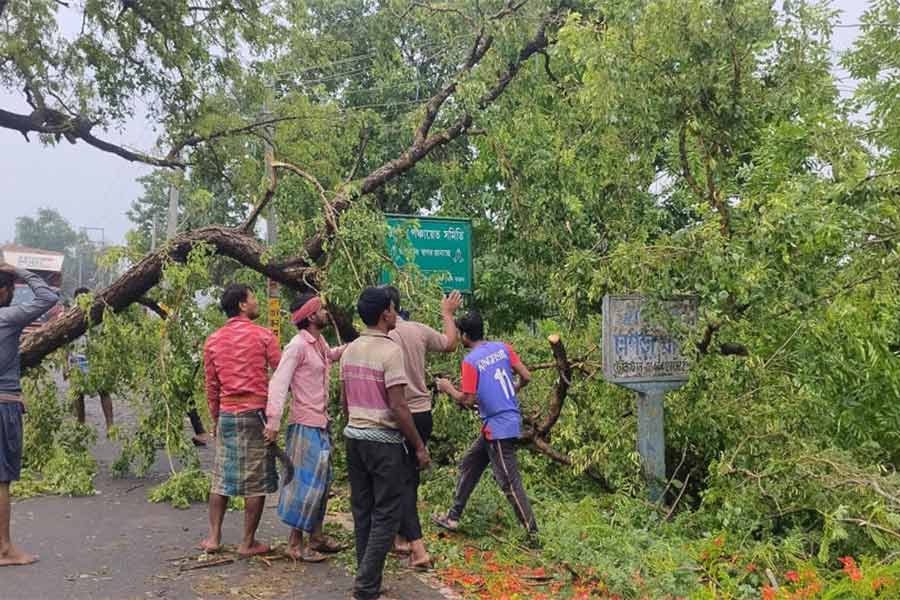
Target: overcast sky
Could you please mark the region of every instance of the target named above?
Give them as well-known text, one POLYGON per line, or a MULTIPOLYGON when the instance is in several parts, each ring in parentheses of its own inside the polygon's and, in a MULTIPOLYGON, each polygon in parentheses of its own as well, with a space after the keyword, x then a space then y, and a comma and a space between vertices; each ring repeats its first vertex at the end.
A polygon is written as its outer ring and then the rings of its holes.
MULTIPOLYGON (((49 207, 57 210, 75 227, 94 227, 103 228, 107 243, 122 243, 125 233, 131 226, 125 214, 132 201, 139 197, 142 188, 136 181, 137 177, 150 171, 149 167, 131 163, 83 144, 71 145, 66 142, 50 147, 42 146, 33 135, 31 143, 27 143, 19 133, 0 128, 0 243, 13 240, 16 218, 23 215, 33 216, 40 207, 49 207)), ((108 133, 106 137, 113 141, 148 152, 157 138, 151 123, 135 120, 126 124, 124 131, 108 133)), ((834 0, 833 5, 843 11, 841 20, 844 25, 856 24, 867 2, 860 0, 834 0)), ((0 88, 0 108, 25 112, 27 107, 19 94, 0 88)), ((836 29, 834 41, 835 51, 841 51, 851 46, 858 32, 856 27, 836 29)), ((853 86, 851 81, 842 81, 841 86, 853 86)), ((92 239, 96 239, 100 232, 91 232, 92 239)))

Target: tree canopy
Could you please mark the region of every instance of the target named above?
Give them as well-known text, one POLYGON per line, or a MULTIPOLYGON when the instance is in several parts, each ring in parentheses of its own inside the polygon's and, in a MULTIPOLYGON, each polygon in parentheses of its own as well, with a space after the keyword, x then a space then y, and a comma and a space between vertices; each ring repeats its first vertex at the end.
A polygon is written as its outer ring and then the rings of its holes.
MULTIPOLYGON (((470 303, 484 313, 492 335, 512 340, 540 377, 523 399, 530 435, 529 481, 546 495, 547 558, 597 568, 610 591, 628 597, 756 597, 774 582, 756 568, 821 570, 821 579, 785 582, 780 598, 826 580, 833 593, 863 594, 856 581, 825 574, 840 556, 866 556, 867 595, 875 577, 897 577, 900 567, 890 553, 900 535, 900 377, 898 155, 900 12, 891 0, 870 1, 854 48, 835 58, 831 39, 838 15, 828 2, 748 0, 425 1, 387 0, 72 2, 24 0, 0 3, 0 82, 21 93, 33 110, 27 115, 0 109, 0 125, 52 144, 68 141, 161 167, 143 181, 147 193, 132 206, 131 269, 94 299, 24 341, 25 363, 31 365, 102 319, 115 323, 103 337, 137 335, 144 345, 160 344, 183 389, 190 388, 190 365, 178 353, 217 322, 193 303, 194 292, 235 276, 261 287, 265 276, 284 284, 286 295, 313 288, 324 292, 345 333, 352 332, 352 307, 359 288, 375 283, 386 263, 386 212, 471 217, 475 231, 476 291, 470 303), (688 295, 699 299, 699 326, 684 335, 694 361, 690 383, 667 397, 666 421, 670 476, 665 506, 646 506, 634 445, 636 425, 629 392, 604 383, 598 371, 602 296, 628 291, 659 299, 688 295), (158 148, 138 151, 107 145, 100 134, 143 109, 159 131, 158 148), (186 312, 185 329, 167 321, 161 342, 150 329, 131 329, 129 305, 147 295, 186 312), (162 222, 170 183, 182 189, 179 236, 152 254, 148 241, 154 216, 162 222), (277 215, 279 240, 268 248, 256 231, 258 215, 277 215), (849 96, 835 73, 839 61, 859 85, 849 96), (559 333, 569 357, 546 340, 559 333), (81 29, 61 27, 75 13, 81 29), (655 533, 646 530, 648 518, 661 522, 655 533)), ((451 409, 437 408, 438 456, 451 463, 472 427, 451 409)), ((427 320, 437 287, 412 268, 393 273, 412 306, 427 320)), ((175 387, 154 396, 156 403, 175 402, 175 387)), ((433 373, 456 371, 449 362, 432 365, 433 373)))

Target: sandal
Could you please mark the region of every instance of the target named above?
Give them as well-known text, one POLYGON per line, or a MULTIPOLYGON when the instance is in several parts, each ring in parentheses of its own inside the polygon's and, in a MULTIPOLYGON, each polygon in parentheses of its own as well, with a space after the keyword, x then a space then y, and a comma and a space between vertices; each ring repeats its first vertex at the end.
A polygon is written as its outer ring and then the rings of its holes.
POLYGON ((329 557, 306 546, 301 552, 300 557, 301 562, 312 563, 319 563, 328 560, 329 557))
POLYGON ((323 537, 322 539, 315 542, 310 542, 307 547, 312 550, 318 552, 330 554, 331 553, 338 553, 348 548, 349 546, 341 543, 329 537, 323 537))
POLYGON ((454 520, 450 519, 449 515, 432 515, 431 518, 432 523, 440 527, 449 531, 454 532, 458 531, 459 527, 459 522, 454 520))
POLYGON ((296 547, 290 547, 284 551, 285 555, 295 561, 311 563, 317 563, 322 562, 328 559, 328 556, 315 551, 307 547, 300 549, 296 547))

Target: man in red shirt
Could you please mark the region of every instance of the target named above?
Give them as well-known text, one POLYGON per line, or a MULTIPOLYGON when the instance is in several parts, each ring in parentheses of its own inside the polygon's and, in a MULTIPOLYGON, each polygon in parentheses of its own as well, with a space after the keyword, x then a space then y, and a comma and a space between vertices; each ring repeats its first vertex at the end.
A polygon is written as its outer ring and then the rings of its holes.
POLYGON ((230 320, 207 339, 204 349, 204 362, 206 378, 206 391, 216 444, 215 464, 209 502, 209 534, 199 546, 210 553, 221 548, 221 528, 229 497, 245 496, 245 522, 243 539, 237 550, 240 555, 249 556, 267 553, 270 549, 266 544, 256 541, 255 537, 267 494, 277 491, 277 476, 274 457, 265 439, 260 411, 265 411, 267 403, 269 370, 275 370, 280 360, 281 354, 277 340, 272 331, 252 323, 260 314, 258 303, 251 289, 244 284, 232 284, 226 287, 221 299, 221 307, 230 320))

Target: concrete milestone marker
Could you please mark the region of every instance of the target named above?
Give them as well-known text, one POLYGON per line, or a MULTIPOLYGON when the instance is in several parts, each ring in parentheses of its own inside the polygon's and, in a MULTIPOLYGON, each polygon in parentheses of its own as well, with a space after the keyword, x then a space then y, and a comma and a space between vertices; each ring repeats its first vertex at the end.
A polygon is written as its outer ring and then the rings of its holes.
POLYGON ((648 481, 650 500, 657 501, 662 494, 666 479, 664 421, 664 397, 666 392, 678 388, 686 382, 689 375, 690 363, 672 329, 676 326, 691 328, 696 324, 697 303, 695 298, 680 298, 656 304, 656 311, 644 295, 606 295, 603 301, 603 369, 606 380, 637 392, 638 434, 638 446, 644 477, 648 481))

